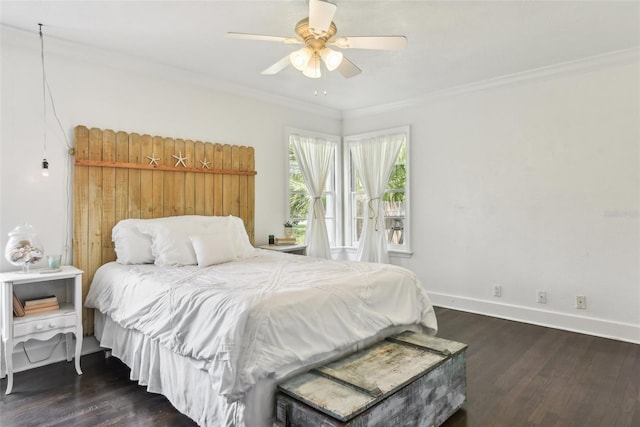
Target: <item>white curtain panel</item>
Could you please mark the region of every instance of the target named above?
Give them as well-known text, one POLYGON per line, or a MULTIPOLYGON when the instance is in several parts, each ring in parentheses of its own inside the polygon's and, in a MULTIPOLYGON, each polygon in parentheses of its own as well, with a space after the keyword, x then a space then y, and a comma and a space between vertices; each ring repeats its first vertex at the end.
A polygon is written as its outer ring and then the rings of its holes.
POLYGON ((336 143, 320 138, 297 135, 291 135, 291 140, 296 158, 311 198, 305 241, 307 245, 307 254, 316 257, 331 259, 330 247, 325 217, 325 210, 321 198, 333 158, 336 143))
POLYGON ((385 232, 383 204, 381 199, 384 193, 394 165, 402 145, 406 140, 406 135, 403 133, 376 137, 352 143, 350 148, 353 162, 367 196, 366 214, 357 252, 357 260, 368 262, 389 263, 385 232))

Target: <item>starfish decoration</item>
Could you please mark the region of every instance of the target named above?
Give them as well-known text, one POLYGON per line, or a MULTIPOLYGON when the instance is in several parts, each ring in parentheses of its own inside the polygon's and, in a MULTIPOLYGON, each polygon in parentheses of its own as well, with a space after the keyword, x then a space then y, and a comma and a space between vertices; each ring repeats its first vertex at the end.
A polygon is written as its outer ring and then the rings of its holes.
POLYGON ((204 168, 209 169, 209 166, 210 162, 206 160, 206 157, 205 159, 200 161, 202 165, 203 170, 204 168))
POLYGON ((149 165, 153 165, 157 166, 158 164, 158 160, 160 160, 160 158, 155 158, 155 156, 153 152, 151 156, 146 156, 144 157, 150 160, 149 165))
POLYGON ((185 160, 187 160, 187 157, 182 157, 182 155, 181 151, 180 151, 178 156, 175 155, 171 156, 178 160, 177 161, 174 166, 176 167, 180 164, 182 164, 183 167, 186 167, 185 160))

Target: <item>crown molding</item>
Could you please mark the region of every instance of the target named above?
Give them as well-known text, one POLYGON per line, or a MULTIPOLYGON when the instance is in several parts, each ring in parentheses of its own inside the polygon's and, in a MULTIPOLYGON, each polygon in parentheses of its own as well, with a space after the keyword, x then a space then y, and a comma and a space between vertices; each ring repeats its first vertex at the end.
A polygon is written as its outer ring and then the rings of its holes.
POLYGON ((358 118, 393 112, 431 102, 435 100, 489 89, 542 79, 555 76, 574 73, 580 71, 591 70, 610 65, 634 62, 640 61, 640 48, 631 48, 560 63, 519 72, 436 91, 428 93, 402 101, 376 106, 343 111, 342 119, 358 118))
MULTIPOLYGON (((339 110, 328 108, 240 85, 215 79, 205 74, 156 62, 110 50, 97 48, 84 44, 45 35, 45 49, 47 55, 58 55, 82 62, 98 65, 117 70, 148 76, 149 69, 153 69, 155 75, 161 78, 204 87, 226 94, 254 99, 269 104, 311 113, 340 121, 343 113, 339 110)), ((15 46, 21 49, 39 52, 40 48, 38 33, 34 31, 29 31, 4 24, 0 24, 0 40, 3 45, 15 46)))

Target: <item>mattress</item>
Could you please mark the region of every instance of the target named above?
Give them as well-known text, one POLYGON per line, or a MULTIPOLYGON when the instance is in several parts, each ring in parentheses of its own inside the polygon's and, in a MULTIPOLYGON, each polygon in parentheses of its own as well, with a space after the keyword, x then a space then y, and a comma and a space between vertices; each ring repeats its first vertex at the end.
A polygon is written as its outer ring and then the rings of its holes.
POLYGON ((202 425, 265 426, 271 422, 275 384, 309 367, 353 351, 406 328, 433 334, 437 328, 435 315, 424 288, 412 272, 398 266, 328 260, 274 253, 270 251, 257 251, 254 257, 206 268, 188 267, 172 268, 149 265, 124 265, 110 263, 97 270, 85 305, 98 309, 97 335, 101 343, 132 368, 131 377, 155 392, 163 393, 176 408, 202 425))

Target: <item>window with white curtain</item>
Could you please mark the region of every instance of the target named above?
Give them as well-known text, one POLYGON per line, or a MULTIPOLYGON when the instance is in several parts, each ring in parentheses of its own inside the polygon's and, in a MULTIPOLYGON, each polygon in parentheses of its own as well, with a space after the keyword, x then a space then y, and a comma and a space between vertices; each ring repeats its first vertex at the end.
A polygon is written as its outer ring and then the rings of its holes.
POLYGON ((344 159, 345 195, 345 245, 357 247, 360 239, 365 217, 368 213, 367 198, 351 156, 351 144, 358 141, 388 135, 403 133, 407 136, 401 148, 382 199, 384 214, 385 237, 389 251, 410 252, 409 239, 409 131, 409 126, 405 127, 345 137, 343 152, 344 159))
POLYGON ((341 244, 340 234, 341 230, 341 223, 339 215, 341 204, 337 192, 340 187, 339 152, 339 136, 323 134, 289 128, 286 131, 288 163, 287 206, 288 218, 294 222, 294 236, 298 243, 304 243, 305 239, 311 196, 306 186, 296 158, 291 139, 291 134, 296 134, 314 138, 321 138, 336 142, 336 146, 332 164, 325 185, 321 199, 325 209, 325 218, 330 246, 335 246, 341 244))

